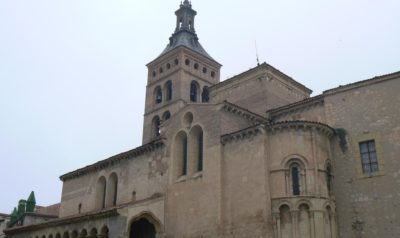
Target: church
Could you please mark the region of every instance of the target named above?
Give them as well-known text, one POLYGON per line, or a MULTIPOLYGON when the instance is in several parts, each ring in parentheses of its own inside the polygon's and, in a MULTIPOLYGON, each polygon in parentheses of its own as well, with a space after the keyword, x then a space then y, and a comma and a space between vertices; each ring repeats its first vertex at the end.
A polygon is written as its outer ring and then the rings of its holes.
POLYGON ((200 43, 195 30, 195 11, 189 1, 185 0, 176 12, 176 27, 165 50, 147 65, 148 69, 142 142, 141 146, 60 176, 63 186, 58 215, 47 220, 24 219, 11 223, 5 233, 8 238, 214 238, 345 238, 400 237, 400 86, 400 71, 326 90, 322 94, 311 97, 312 90, 265 62, 222 82, 220 78, 221 64, 211 57, 200 43))

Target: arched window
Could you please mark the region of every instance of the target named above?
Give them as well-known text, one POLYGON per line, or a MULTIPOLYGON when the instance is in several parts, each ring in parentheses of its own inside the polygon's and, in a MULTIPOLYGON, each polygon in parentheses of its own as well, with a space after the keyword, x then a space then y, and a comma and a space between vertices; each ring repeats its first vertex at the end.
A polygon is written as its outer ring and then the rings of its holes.
POLYGON ((158 137, 160 134, 160 126, 161 122, 159 116, 155 116, 152 121, 152 137, 158 137))
POLYGON ((69 234, 68 231, 65 231, 63 235, 63 238, 69 238, 69 234))
POLYGON ((181 176, 186 175, 187 173, 188 150, 188 144, 186 132, 182 131, 180 132, 179 132, 175 138, 174 145, 174 161, 173 165, 174 169, 173 169, 175 177, 178 178, 181 176))
POLYGON ((190 100, 191 102, 195 102, 199 101, 197 100, 198 94, 198 88, 199 88, 197 83, 196 81, 192 81, 190 87, 190 100))
POLYGON ((164 122, 168 120, 171 116, 170 112, 168 111, 167 111, 163 113, 162 120, 164 122))
POLYGON ((293 163, 290 167, 290 172, 292 187, 292 195, 300 195, 300 168, 298 164, 297 163, 293 163))
POLYGON ((329 196, 331 195, 333 186, 333 181, 332 168, 330 164, 328 162, 326 169, 326 179, 328 195, 329 196))
POLYGON ((106 181, 105 177, 101 176, 98 180, 96 188, 96 201, 95 205, 97 209, 101 209, 105 208, 106 187, 106 181))
POLYGON ((172 100, 172 83, 169 79, 169 81, 167 81, 164 87, 166 97, 166 101, 168 101, 172 100))
POLYGON ((299 195, 306 194, 306 171, 305 167, 306 161, 303 159, 298 158, 294 158, 289 160, 286 164, 285 169, 286 167, 286 190, 289 196, 297 196, 299 195))
POLYGON ((117 203, 118 182, 118 178, 116 174, 117 173, 112 173, 109 178, 108 180, 107 191, 107 203, 106 201, 107 206, 115 206, 117 203))
POLYGON ((158 104, 162 102, 162 91, 160 86, 158 86, 155 88, 154 95, 155 99, 155 103, 158 104))
POLYGON ((55 236, 55 238, 61 238, 60 232, 59 234, 58 232, 55 236))
POLYGON ((189 155, 190 167, 191 168, 190 172, 199 172, 203 170, 203 131, 201 127, 199 126, 195 126, 191 129, 189 138, 189 145, 190 157, 189 155))
POLYGON ((209 94, 208 87, 206 86, 203 87, 202 96, 202 102, 209 102, 209 94))

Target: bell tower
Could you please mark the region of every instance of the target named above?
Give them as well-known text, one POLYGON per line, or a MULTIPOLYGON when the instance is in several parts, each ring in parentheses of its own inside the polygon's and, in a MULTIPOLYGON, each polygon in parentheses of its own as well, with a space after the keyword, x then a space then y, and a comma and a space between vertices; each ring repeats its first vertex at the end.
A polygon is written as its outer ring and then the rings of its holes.
POLYGON ((197 13, 192 7, 191 1, 185 0, 175 13, 176 17, 176 28, 163 52, 154 60, 147 64, 148 72, 148 77, 146 89, 146 99, 144 116, 143 137, 143 143, 147 143, 155 139, 160 135, 159 128, 162 123, 168 120, 183 107, 187 104, 199 104, 208 102, 208 87, 212 86, 220 81, 220 71, 221 65, 208 54, 201 45, 194 28, 195 17, 197 13))

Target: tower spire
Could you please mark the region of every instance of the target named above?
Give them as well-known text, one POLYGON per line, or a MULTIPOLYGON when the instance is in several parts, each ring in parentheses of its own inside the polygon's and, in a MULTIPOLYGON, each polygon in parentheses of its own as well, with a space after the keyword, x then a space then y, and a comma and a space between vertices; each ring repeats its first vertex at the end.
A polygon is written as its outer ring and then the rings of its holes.
POLYGON ((207 53, 201 45, 197 36, 195 29, 195 17, 197 13, 192 7, 191 1, 185 0, 180 4, 179 10, 175 11, 176 19, 176 27, 174 32, 169 39, 169 43, 165 49, 161 54, 162 55, 180 46, 184 46, 199 53, 208 58, 213 60, 211 56, 207 53))

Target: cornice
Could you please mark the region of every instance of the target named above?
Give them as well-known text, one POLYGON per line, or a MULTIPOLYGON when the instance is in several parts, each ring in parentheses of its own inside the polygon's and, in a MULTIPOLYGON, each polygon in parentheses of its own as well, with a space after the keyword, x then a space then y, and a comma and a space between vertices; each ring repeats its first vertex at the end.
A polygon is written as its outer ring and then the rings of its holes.
POLYGON ((267 119, 257 114, 235 104, 229 102, 225 100, 223 103, 222 109, 225 111, 235 114, 244 118, 245 119, 257 124, 266 123, 267 121, 267 119))
POLYGON ((232 133, 224 135, 221 136, 221 143, 222 145, 226 145, 228 143, 235 142, 246 139, 252 138, 260 134, 262 134, 264 126, 262 124, 258 124, 232 133))
POLYGON ((357 88, 385 81, 390 80, 396 79, 400 79, 400 71, 396 71, 398 72, 395 72, 379 76, 376 76, 372 78, 360 81, 359 81, 345 85, 323 91, 323 95, 329 95, 339 93, 345 91, 351 90, 357 88))
POLYGON ((267 118, 272 119, 273 119, 280 116, 289 114, 303 110, 306 110, 315 106, 322 105, 324 104, 324 95, 320 95, 313 97, 309 98, 293 103, 285 105, 281 107, 271 109, 266 112, 267 114, 267 118))
POLYGON ((95 172, 118 163, 123 160, 131 159, 139 156, 153 151, 165 145, 161 137, 157 139, 152 141, 148 143, 129 151, 121 153, 104 160, 95 163, 79 169, 60 176, 60 180, 64 182, 69 179, 75 178, 86 174, 95 172))
POLYGON ((271 133, 275 133, 282 132, 290 130, 315 130, 321 132, 329 138, 331 138, 335 133, 334 129, 327 125, 322 123, 309 121, 284 121, 271 124, 258 124, 229 134, 221 135, 221 144, 224 145, 228 143, 251 138, 263 133, 265 131, 271 133))
POLYGON ((319 122, 307 121, 281 121, 283 122, 278 122, 270 124, 269 123, 266 127, 267 132, 270 132, 275 133, 290 130, 314 130, 319 131, 324 134, 328 137, 330 138, 331 137, 335 134, 335 130, 329 126, 325 124, 319 122))
POLYGON ((82 215, 55 219, 41 223, 13 228, 8 229, 4 230, 5 235, 10 235, 18 233, 24 232, 41 229, 51 227, 59 226, 69 224, 77 223, 87 221, 92 221, 92 220, 105 218, 119 215, 118 211, 117 213, 117 208, 113 208, 111 209, 103 210, 89 213, 82 215))

